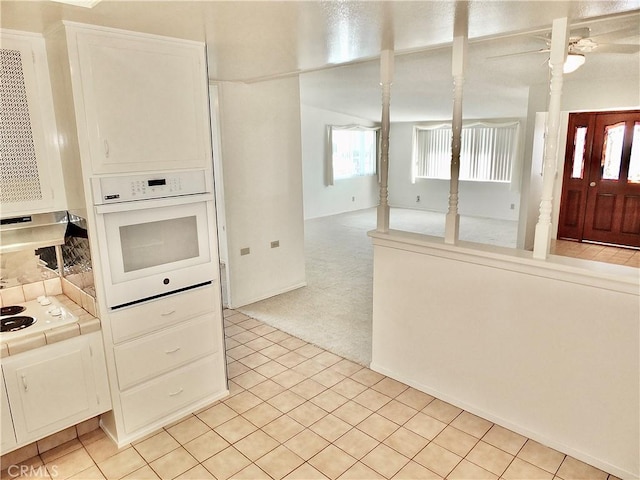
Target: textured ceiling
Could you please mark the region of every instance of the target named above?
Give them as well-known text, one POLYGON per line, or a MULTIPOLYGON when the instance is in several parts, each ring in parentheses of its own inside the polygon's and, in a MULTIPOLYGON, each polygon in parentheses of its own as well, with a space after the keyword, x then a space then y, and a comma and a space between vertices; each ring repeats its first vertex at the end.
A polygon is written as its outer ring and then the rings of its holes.
MULTIPOLYGON (((451 110, 451 68, 450 51, 456 7, 455 1, 271 1, 132 1, 104 0, 91 10, 47 1, 2 1, 0 22, 3 28, 42 32, 62 19, 203 41, 207 42, 211 80, 252 82, 301 73, 302 101, 307 104, 373 119, 379 118, 380 105, 378 58, 381 49, 392 48, 397 52, 391 111, 393 120, 440 118, 451 110)), ((546 55, 538 54, 501 58, 489 58, 499 55, 545 48, 545 41, 534 37, 549 33, 552 19, 567 16, 573 26, 588 26, 596 33, 632 27, 638 27, 623 42, 637 44, 640 40, 640 0, 530 1, 470 0, 468 4, 469 18, 469 64, 465 84, 465 116, 478 118, 490 104, 494 113, 501 116, 521 116, 526 109, 526 93, 530 85, 547 81, 546 55)), ((571 75, 575 78, 603 75, 638 76, 638 55, 588 55, 587 64, 571 75)))

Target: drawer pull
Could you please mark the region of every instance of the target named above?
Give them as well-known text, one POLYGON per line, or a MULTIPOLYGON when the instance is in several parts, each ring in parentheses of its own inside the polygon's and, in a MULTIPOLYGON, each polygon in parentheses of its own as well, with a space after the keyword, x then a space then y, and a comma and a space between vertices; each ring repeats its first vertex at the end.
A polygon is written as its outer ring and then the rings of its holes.
POLYGON ((176 396, 183 392, 183 388, 181 386, 178 390, 172 393, 169 393, 169 396, 176 396))
POLYGON ((28 386, 27 382, 26 375, 21 375, 21 376, 23 387, 25 391, 28 391, 28 386))
POLYGON ((175 353, 180 350, 181 347, 179 346, 171 350, 165 351, 165 354, 170 354, 175 353))
POLYGON ((175 313, 175 309, 173 310, 159 314, 162 316, 169 316, 175 313))

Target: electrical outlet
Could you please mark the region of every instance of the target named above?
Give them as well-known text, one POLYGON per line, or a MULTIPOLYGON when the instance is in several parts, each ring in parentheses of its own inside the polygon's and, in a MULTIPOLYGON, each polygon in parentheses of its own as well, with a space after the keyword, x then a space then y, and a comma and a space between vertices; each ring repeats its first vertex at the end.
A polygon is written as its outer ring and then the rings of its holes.
POLYGON ((510 204, 510 209, 513 210, 515 209, 515 204, 513 203, 510 204))
POLYGON ((416 198, 416 202, 420 202, 420 195, 417 195, 416 198))
POLYGON ((352 202, 355 202, 355 196, 352 196, 352 202))
POLYGON ((240 253, 241 256, 250 254, 250 248, 248 247, 244 247, 246 248, 241 248, 240 253))
POLYGON ((280 246, 279 241, 280 240, 275 240, 277 241, 273 241, 270 243, 271 247, 272 248, 276 248, 280 246))

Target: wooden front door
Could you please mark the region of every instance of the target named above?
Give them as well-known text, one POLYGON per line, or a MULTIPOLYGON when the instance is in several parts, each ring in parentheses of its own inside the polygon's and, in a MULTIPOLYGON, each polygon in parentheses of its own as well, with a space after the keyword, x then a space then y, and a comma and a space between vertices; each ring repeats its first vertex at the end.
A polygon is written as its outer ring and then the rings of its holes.
POLYGON ((565 162, 558 234, 559 238, 587 241, 635 247, 640 247, 640 111, 623 112, 581 113, 570 114, 565 162))

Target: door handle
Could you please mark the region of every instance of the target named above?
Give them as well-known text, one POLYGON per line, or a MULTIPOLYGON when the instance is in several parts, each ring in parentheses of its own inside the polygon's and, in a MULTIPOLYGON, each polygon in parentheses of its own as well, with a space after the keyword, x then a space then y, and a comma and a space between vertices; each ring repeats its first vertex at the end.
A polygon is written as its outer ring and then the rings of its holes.
POLYGON ((589 186, 591 187, 595 187, 596 186, 596 182, 590 182, 589 186))
POLYGON ((183 392, 183 388, 181 386, 179 389, 174 392, 171 392, 167 395, 174 397, 172 396, 176 396, 183 392))

